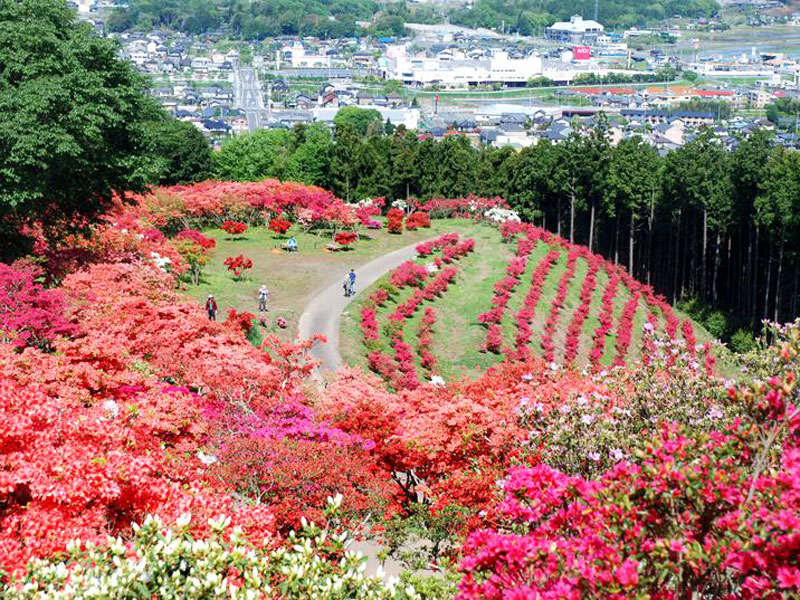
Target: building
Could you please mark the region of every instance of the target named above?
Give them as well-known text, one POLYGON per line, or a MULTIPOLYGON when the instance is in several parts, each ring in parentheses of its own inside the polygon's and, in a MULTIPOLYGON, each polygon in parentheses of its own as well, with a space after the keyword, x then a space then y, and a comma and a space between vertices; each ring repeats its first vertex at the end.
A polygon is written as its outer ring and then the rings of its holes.
POLYGON ((592 44, 597 42, 598 37, 603 34, 604 28, 601 24, 593 20, 584 20, 580 15, 572 16, 569 22, 556 22, 546 30, 546 37, 551 40, 559 42, 574 44, 592 44))

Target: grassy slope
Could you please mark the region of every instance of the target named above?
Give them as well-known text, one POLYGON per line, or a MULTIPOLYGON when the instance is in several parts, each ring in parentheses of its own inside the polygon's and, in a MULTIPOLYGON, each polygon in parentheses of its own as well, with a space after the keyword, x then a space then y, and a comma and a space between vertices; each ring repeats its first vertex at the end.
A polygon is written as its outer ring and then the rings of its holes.
POLYGON ((447 222, 437 221, 431 229, 405 232, 401 235, 391 235, 382 230, 368 232, 374 238, 357 240, 354 250, 329 253, 322 251, 331 238, 297 232, 294 227, 288 234, 296 234, 300 252, 276 254, 271 253, 284 243, 286 238, 277 237, 263 227, 252 227, 239 239, 230 239, 228 234, 218 229, 212 229, 204 232, 216 240, 217 246, 210 262, 205 268, 201 284, 197 286, 189 285, 186 292, 202 304, 210 292, 214 294, 219 306, 221 319, 232 308, 257 313, 257 291, 261 284, 266 284, 270 291, 269 306, 271 317, 283 316, 290 323, 285 335, 294 337, 298 319, 307 303, 315 293, 341 278, 350 269, 399 248, 422 241, 452 228, 447 222), (253 260, 254 266, 241 281, 234 281, 222 262, 228 257, 243 254, 253 260))

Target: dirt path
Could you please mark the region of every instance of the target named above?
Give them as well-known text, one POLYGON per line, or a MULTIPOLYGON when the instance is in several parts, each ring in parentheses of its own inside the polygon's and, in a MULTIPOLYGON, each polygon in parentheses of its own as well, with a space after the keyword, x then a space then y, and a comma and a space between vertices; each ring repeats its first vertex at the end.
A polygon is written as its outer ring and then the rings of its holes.
MULTIPOLYGON (((315 345, 311 352, 312 356, 321 361, 320 371, 335 371, 342 363, 339 347, 339 335, 341 314, 345 308, 355 297, 344 297, 342 283, 348 269, 342 269, 336 281, 315 295, 307 305, 299 321, 298 334, 301 339, 308 339, 317 332, 326 335, 327 343, 315 345)), ((384 255, 356 269, 356 290, 357 294, 371 285, 383 275, 403 262, 416 256, 415 248, 421 241, 384 255)))

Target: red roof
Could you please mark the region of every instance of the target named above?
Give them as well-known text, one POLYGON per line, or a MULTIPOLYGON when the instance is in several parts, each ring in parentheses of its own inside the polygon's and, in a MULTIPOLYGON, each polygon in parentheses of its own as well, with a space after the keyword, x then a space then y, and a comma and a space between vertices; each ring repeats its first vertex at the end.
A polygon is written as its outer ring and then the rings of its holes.
POLYGON ((570 91, 579 92, 590 94, 598 94, 609 93, 615 95, 630 95, 634 94, 636 90, 627 88, 617 87, 581 87, 579 88, 570 88, 570 91))
POLYGON ((695 94, 702 97, 734 97, 734 91, 713 90, 694 90, 695 94))

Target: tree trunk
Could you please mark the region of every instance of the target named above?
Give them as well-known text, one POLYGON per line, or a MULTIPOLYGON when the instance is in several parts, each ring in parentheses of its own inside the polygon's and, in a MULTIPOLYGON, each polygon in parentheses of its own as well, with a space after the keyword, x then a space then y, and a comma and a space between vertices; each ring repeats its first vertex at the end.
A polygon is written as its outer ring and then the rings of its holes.
POLYGON ((755 328, 757 321, 757 297, 759 253, 760 239, 760 231, 757 226, 755 230, 754 255, 751 282, 750 298, 751 306, 751 327, 755 328))
POLYGON ((705 300, 707 295, 707 256, 708 232, 708 215, 707 210, 704 206, 703 211, 702 251, 701 264, 700 291, 700 295, 703 300, 705 300))
POLYGON ((593 247, 594 239, 595 213, 595 204, 594 199, 591 204, 590 218, 589 241, 589 251, 592 252, 594 251, 594 245, 593 247))
POLYGON ((620 220, 619 211, 617 211, 615 223, 614 249, 614 263, 619 265, 619 238, 620 220))
POLYGON ((765 289, 764 302, 763 318, 768 320, 769 316, 769 297, 771 281, 772 248, 771 244, 770 244, 768 252, 765 289))
POLYGON ((719 271, 721 263, 720 245, 721 243, 720 234, 717 232, 715 240, 715 256, 712 277, 712 301, 716 306, 718 299, 718 289, 717 280, 719 276, 719 271))
POLYGON ((574 187, 572 187, 570 193, 570 232, 569 237, 570 243, 574 243, 574 231, 575 209, 575 196, 574 187))
POLYGON ((678 210, 677 222, 675 252, 675 262, 673 275, 672 298, 673 303, 677 300, 678 281, 678 277, 680 266, 680 244, 681 222, 681 209, 678 210))
POLYGON ((629 240, 629 272, 633 277, 634 273, 634 247, 635 217, 632 211, 630 217, 629 240))
POLYGON ((561 236, 561 199, 560 194, 557 199, 557 213, 556 217, 557 223, 557 228, 556 232, 558 236, 561 236))

